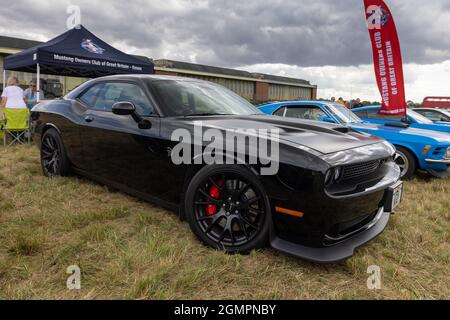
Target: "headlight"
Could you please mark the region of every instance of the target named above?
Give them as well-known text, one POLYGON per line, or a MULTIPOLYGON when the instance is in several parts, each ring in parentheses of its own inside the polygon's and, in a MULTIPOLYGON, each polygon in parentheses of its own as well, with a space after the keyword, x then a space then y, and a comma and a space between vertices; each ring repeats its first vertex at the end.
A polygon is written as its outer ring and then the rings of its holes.
POLYGON ((324 181, 326 186, 332 185, 330 183, 337 182, 341 179, 342 175, 342 171, 343 171, 341 167, 335 167, 337 168, 332 168, 327 171, 325 175, 325 179, 324 181))
POLYGON ((384 141, 383 144, 388 148, 390 153, 392 156, 396 153, 396 149, 392 144, 387 141, 384 141))
POLYGON ((444 157, 447 159, 450 159, 450 147, 448 147, 444 157))
POLYGON ((341 177, 342 171, 341 167, 337 167, 336 169, 335 167, 334 174, 334 179, 335 181, 339 181, 341 177))
POLYGON ((325 181, 324 181, 327 186, 331 183, 333 175, 333 171, 334 170, 330 169, 326 172, 325 177, 325 181))

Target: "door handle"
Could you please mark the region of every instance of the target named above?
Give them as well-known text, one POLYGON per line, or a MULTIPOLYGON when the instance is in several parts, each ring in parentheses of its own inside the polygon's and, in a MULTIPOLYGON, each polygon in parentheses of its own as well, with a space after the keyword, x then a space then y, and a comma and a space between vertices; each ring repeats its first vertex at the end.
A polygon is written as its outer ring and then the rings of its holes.
POLYGON ((90 115, 88 115, 84 117, 85 121, 89 123, 93 121, 95 119, 90 115))

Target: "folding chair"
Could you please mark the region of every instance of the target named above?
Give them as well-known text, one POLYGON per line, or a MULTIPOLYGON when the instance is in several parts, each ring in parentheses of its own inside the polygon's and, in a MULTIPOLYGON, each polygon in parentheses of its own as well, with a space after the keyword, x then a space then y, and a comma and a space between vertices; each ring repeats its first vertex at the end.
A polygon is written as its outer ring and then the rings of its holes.
POLYGON ((2 129, 3 125, 3 115, 0 110, 0 140, 4 141, 3 140, 4 134, 2 129))
POLYGON ((9 135, 13 140, 9 142, 8 146, 12 145, 16 143, 21 144, 30 144, 30 137, 29 118, 30 114, 29 109, 25 108, 16 109, 10 108, 4 108, 3 111, 3 123, 1 126, 1 130, 3 134, 3 142, 5 147, 7 144, 7 139, 9 135))

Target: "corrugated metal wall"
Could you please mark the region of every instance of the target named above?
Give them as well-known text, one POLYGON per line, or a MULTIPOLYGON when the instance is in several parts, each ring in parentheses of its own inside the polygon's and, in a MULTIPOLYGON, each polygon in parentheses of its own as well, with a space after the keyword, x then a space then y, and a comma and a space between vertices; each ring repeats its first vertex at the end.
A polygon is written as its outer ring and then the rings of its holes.
MULTIPOLYGON (((187 74, 179 74, 181 76, 205 80, 219 84, 229 89, 248 100, 251 101, 255 98, 255 82, 242 80, 221 78, 219 77, 206 76, 187 74)), ((282 101, 291 100, 312 100, 312 89, 300 87, 275 84, 269 84, 268 100, 282 101)), ((48 75, 40 75, 44 79, 52 78, 55 79, 59 79, 63 85, 64 93, 66 93, 88 79, 80 78, 64 77, 48 75)), ((36 78, 36 75, 31 73, 15 72, 7 72, 7 76, 13 75, 17 76, 21 85, 26 86, 28 85, 32 78, 36 78)), ((0 76, 1 76, 3 69, 2 57, 0 57, 0 76)))
POLYGON ((269 84, 269 100, 278 100, 282 101, 287 100, 312 100, 312 88, 307 88, 291 86, 274 84, 269 84))
POLYGON ((222 78, 205 76, 186 74, 180 74, 180 76, 194 78, 212 82, 219 84, 227 88, 248 100, 253 100, 255 92, 255 83, 251 81, 238 80, 230 79, 226 79, 222 78))

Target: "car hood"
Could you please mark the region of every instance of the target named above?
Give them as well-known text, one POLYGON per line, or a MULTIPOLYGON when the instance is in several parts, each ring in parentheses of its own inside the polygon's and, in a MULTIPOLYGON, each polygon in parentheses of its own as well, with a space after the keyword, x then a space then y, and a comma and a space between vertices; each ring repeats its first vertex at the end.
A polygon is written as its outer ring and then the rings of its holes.
POLYGON ((433 124, 415 124, 416 128, 428 130, 450 133, 450 125, 444 124, 435 123, 433 124))
POLYGON ((360 129, 371 134, 376 135, 380 132, 393 133, 410 136, 414 138, 420 136, 420 138, 424 138, 433 139, 438 142, 443 143, 450 143, 450 135, 447 133, 432 130, 428 130, 416 128, 408 127, 403 128, 386 126, 385 125, 373 124, 366 122, 361 123, 357 123, 350 125, 355 131, 360 129))
POLYGON ((294 119, 284 118, 273 116, 258 115, 244 116, 224 116, 190 117, 184 118, 184 124, 187 120, 192 126, 196 121, 200 121, 204 130, 209 128, 223 130, 244 129, 242 130, 253 129, 259 130, 264 129, 269 130, 278 128, 280 143, 293 145, 300 145, 317 151, 323 154, 329 154, 381 142, 381 139, 364 133, 358 133, 344 126, 317 121, 294 119))

